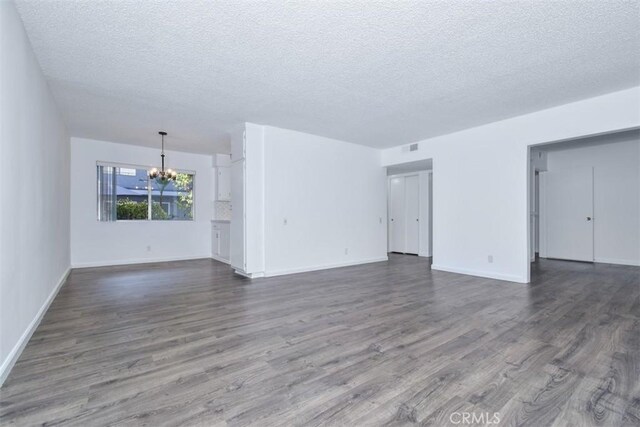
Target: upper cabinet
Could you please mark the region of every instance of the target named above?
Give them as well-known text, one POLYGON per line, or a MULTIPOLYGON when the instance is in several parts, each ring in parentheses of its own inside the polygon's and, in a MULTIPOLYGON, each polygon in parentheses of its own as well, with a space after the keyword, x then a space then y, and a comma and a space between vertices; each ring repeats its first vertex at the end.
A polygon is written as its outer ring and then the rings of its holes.
POLYGON ((231 156, 227 154, 215 154, 213 157, 213 162, 215 178, 215 200, 220 201, 231 201, 231 174, 230 170, 231 164, 231 156))
POLYGON ((231 171, 230 167, 217 167, 216 180, 216 201, 231 201, 231 171))

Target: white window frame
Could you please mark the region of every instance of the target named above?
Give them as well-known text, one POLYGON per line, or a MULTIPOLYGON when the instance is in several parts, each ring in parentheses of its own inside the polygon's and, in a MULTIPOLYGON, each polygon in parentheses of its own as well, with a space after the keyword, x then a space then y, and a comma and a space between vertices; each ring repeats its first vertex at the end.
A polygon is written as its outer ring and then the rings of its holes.
MULTIPOLYGON (((196 221, 196 194, 195 189, 196 175, 196 171, 185 169, 173 169, 178 173, 192 175, 192 192, 193 194, 192 215, 191 219, 174 219, 168 220, 152 219, 152 186, 150 180, 147 174, 147 181, 146 185, 147 189, 148 205, 148 210, 147 219, 128 219, 118 220, 116 214, 116 219, 112 221, 100 221, 98 213, 95 218, 99 222, 133 222, 137 223, 154 222, 165 222, 169 223, 174 222, 189 222, 196 221)), ((107 167, 117 168, 149 170, 155 166, 151 166, 137 165, 117 162, 97 161, 96 164, 96 168, 100 166, 107 167)), ((97 213, 100 211, 100 197, 97 186, 95 188, 96 193, 97 207, 97 213)), ((114 171, 114 175, 119 175, 118 171, 114 171)))

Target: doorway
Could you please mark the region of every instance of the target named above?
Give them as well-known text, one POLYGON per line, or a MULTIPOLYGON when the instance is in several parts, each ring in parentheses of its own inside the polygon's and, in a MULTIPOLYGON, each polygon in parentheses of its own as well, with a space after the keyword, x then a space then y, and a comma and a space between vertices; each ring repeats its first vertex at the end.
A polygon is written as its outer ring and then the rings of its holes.
POLYGON ((391 177, 389 181, 389 251, 394 252, 418 255, 419 251, 420 211, 419 206, 420 194, 419 177, 416 173, 415 175, 397 176, 391 177))
POLYGON ((428 257, 432 257, 432 183, 433 179, 432 166, 431 159, 387 167, 388 183, 388 252, 428 257))
POLYGON ((530 259, 535 262, 536 257, 588 262, 628 265, 640 265, 640 130, 631 130, 535 146, 530 149, 530 195, 529 202, 531 209, 530 232, 530 259))

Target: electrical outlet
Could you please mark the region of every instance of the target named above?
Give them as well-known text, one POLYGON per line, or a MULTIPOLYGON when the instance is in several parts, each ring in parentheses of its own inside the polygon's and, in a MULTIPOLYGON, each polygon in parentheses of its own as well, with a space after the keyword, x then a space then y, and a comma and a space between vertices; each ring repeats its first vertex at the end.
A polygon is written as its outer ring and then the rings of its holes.
POLYGON ((286 218, 284 218, 283 221, 283 225, 287 225, 288 222, 286 218))
POLYGON ((151 252, 151 247, 149 244, 146 249, 147 249, 147 252, 151 252))
POLYGON ((349 249, 347 248, 345 248, 345 255, 349 255, 348 254, 349 249))
POLYGON ((488 255, 488 263, 493 263, 493 255, 488 255))

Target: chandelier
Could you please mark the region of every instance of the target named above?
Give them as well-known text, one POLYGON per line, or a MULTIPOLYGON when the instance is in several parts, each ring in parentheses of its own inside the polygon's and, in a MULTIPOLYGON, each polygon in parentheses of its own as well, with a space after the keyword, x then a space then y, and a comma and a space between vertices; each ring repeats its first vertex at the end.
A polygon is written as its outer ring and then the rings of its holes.
POLYGON ((168 134, 163 131, 158 132, 160 133, 162 140, 161 163, 161 171, 154 167, 148 172, 150 179, 158 179, 163 182, 172 180, 175 181, 177 177, 177 174, 174 170, 170 169, 165 170, 165 166, 164 161, 165 157, 164 150, 164 137, 168 134))

